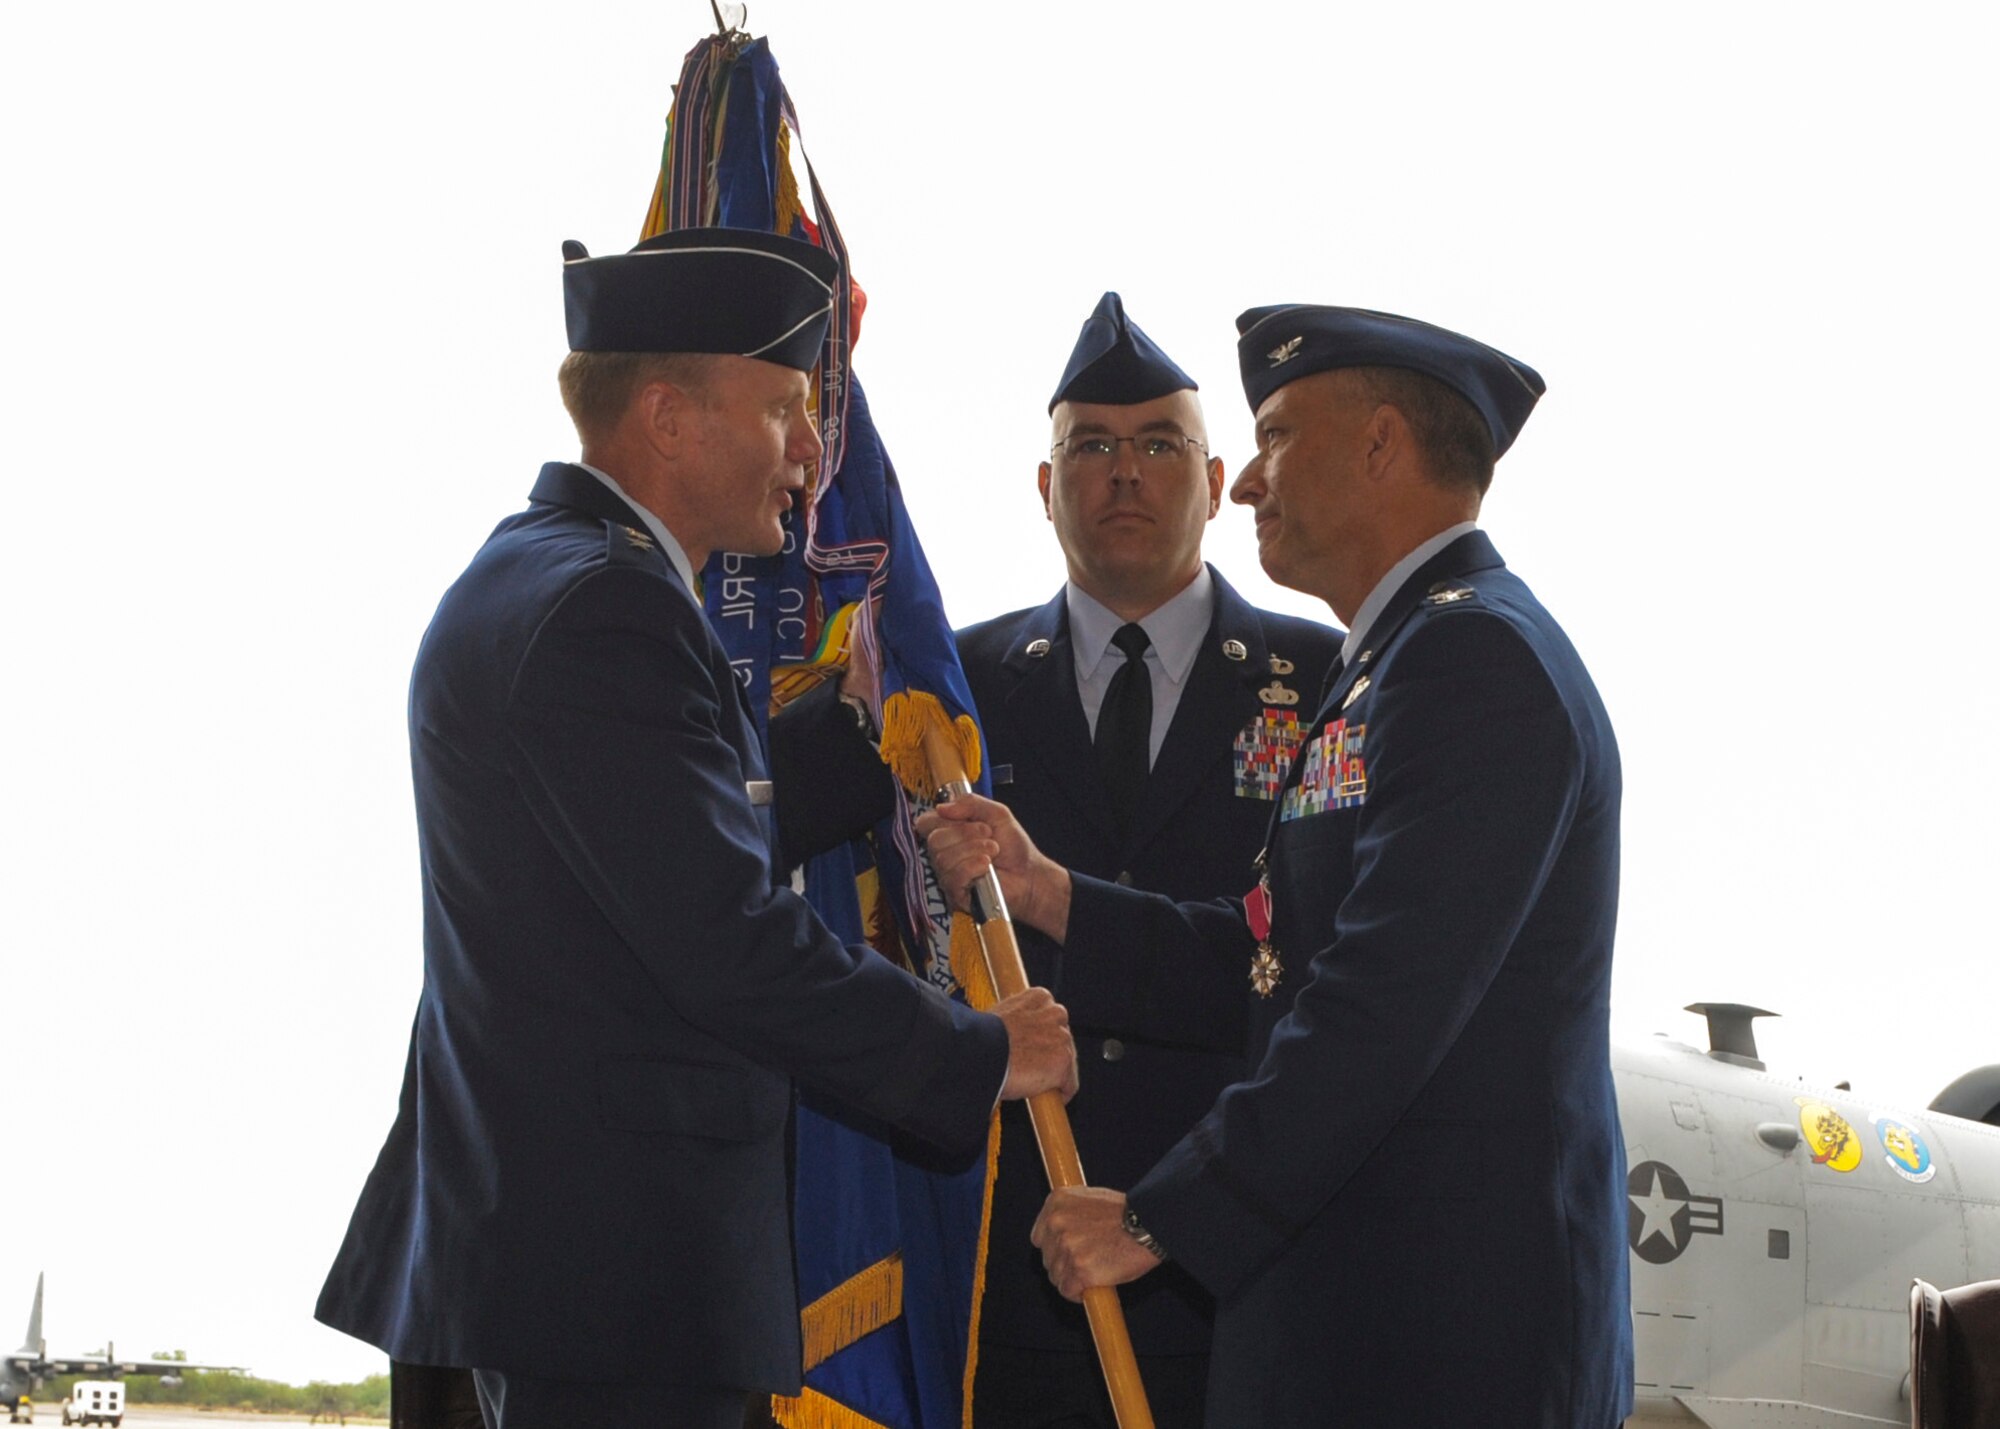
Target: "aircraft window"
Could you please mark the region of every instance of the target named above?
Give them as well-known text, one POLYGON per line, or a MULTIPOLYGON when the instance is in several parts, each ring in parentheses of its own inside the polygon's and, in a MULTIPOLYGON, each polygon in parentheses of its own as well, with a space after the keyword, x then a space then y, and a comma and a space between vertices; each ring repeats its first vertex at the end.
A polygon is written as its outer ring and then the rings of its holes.
POLYGON ((1770 1229, 1768 1233, 1767 1252, 1769 1258, 1782 1260, 1790 1258, 1790 1242, 1789 1231, 1782 1229, 1770 1229))

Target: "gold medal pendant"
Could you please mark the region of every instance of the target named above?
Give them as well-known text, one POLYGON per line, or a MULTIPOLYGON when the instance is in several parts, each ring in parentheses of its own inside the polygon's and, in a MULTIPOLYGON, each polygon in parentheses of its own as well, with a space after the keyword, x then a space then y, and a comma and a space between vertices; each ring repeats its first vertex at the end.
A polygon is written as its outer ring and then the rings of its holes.
POLYGON ((1281 962, 1274 948, 1267 942, 1260 943, 1250 966, 1250 979, 1253 989, 1260 997, 1269 998, 1282 978, 1283 970, 1281 962))
POLYGON ((1245 917, 1252 935, 1258 939, 1257 951, 1252 960, 1249 974, 1252 987, 1259 996, 1268 998, 1282 977, 1282 964, 1270 941, 1273 907, 1267 863, 1267 850, 1261 850, 1252 864, 1260 872, 1257 884, 1245 897, 1245 917))

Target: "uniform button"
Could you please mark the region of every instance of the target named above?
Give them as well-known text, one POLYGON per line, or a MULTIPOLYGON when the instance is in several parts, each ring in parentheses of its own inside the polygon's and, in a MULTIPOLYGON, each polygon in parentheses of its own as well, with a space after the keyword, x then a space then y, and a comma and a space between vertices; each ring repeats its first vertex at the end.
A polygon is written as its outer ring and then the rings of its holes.
POLYGON ((1106 1038, 1102 1045, 1101 1054, 1104 1060, 1113 1062, 1121 1060, 1125 1053, 1125 1047, 1121 1040, 1113 1038, 1106 1038))
POLYGON ((1114 881, 1117 885, 1125 887, 1132 887, 1134 882, 1133 877, 1129 871, 1120 871, 1116 876, 1114 881))

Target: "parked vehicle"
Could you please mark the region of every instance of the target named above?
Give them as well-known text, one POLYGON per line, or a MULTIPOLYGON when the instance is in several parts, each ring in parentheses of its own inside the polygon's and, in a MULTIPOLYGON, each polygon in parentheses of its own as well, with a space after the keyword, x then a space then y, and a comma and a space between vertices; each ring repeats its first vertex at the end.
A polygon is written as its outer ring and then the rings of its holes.
POLYGON ((122 1423, 126 1387, 119 1381, 77 1381, 63 1404, 62 1421, 63 1425, 108 1425, 115 1429, 122 1423))

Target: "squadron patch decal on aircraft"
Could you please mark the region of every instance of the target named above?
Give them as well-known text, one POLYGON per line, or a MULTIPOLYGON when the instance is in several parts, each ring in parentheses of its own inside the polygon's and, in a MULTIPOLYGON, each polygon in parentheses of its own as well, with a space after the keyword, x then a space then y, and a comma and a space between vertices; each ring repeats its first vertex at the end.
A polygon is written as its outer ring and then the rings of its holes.
POLYGON ((1860 1139, 1847 1119, 1829 1105, 1808 1097, 1797 1097, 1793 1099, 1799 1108, 1800 1129, 1810 1148, 1812 1162, 1840 1173, 1851 1173, 1862 1163, 1863 1149, 1860 1139))
POLYGON ((1905 1180, 1917 1184, 1927 1183, 1935 1176, 1937 1169, 1928 1145, 1914 1125, 1878 1114, 1872 1121, 1885 1152, 1885 1161, 1894 1172, 1905 1180))

